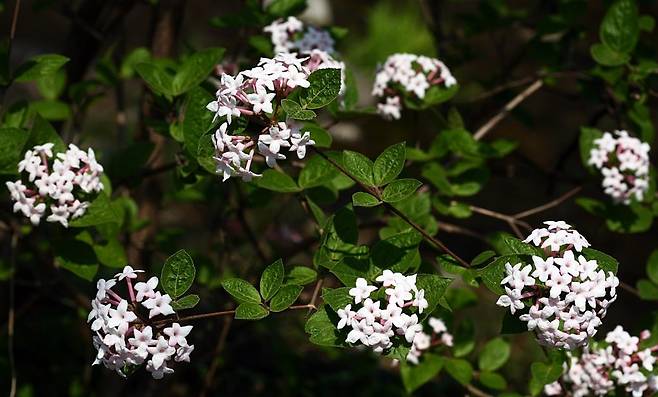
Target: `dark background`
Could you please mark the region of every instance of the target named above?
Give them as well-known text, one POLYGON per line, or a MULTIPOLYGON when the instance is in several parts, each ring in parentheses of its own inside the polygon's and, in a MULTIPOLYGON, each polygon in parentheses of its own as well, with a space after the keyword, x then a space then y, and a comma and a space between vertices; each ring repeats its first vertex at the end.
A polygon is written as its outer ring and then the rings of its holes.
MULTIPOLYGON (((155 382, 142 370, 125 381, 103 367, 89 367, 94 357, 84 304, 95 288, 50 265, 36 261, 17 271, 17 317, 15 342, 19 396, 158 396, 220 395, 245 396, 404 395, 396 369, 366 352, 317 348, 309 343, 303 329, 304 313, 286 313, 256 322, 233 322, 223 345, 221 336, 224 318, 197 323, 189 339, 196 345, 191 364, 176 366, 176 374, 155 382)), ((372 105, 369 93, 376 65, 391 53, 405 51, 439 56, 451 69, 463 88, 451 103, 458 107, 468 129, 475 131, 521 89, 514 87, 483 99, 479 96, 498 86, 532 76, 545 65, 561 65, 562 70, 586 70, 594 65, 587 49, 594 42, 606 2, 584 2, 577 29, 568 30, 569 44, 557 46, 549 36, 536 37, 564 1, 371 1, 316 1, 330 12, 311 13, 310 20, 346 27, 350 34, 337 46, 344 59, 357 74, 362 105, 372 105)), ((464 201, 504 213, 514 213, 542 204, 579 185, 585 185, 581 195, 603 199, 596 182, 588 177, 580 162, 577 145, 579 127, 596 121, 602 130, 617 128, 616 120, 601 108, 603 93, 595 90, 585 95, 576 77, 566 77, 540 90, 491 131, 487 138, 504 137, 520 141, 519 149, 505 159, 491 162, 492 179, 481 193, 464 201)), ((17 65, 37 53, 63 53, 70 57, 68 83, 94 78, 99 57, 121 57, 137 46, 151 47, 157 7, 145 2, 125 1, 22 1, 11 64, 17 65)), ((213 218, 234 185, 216 183, 208 200, 164 197, 156 236, 133 265, 158 272, 163 259, 178 248, 188 248, 203 265, 196 290, 202 297, 201 311, 231 306, 216 280, 225 275, 236 274, 254 279, 264 263, 245 241, 245 231, 230 217, 213 218)), ((123 82, 121 90, 107 90, 71 123, 62 124, 79 142, 96 147, 104 164, 127 142, 140 136, 143 87, 138 79, 123 82), (123 127, 116 118, 128 120, 123 127)), ((161 53, 174 56, 190 48, 226 47, 228 60, 248 65, 256 61, 243 49, 246 37, 257 32, 234 28, 213 28, 209 22, 212 17, 230 15, 241 8, 241 1, 160 1, 160 11, 172 12, 172 45, 161 53)), ((577 227, 595 247, 620 260, 619 278, 632 285, 643 275, 646 259, 657 244, 656 228, 639 235, 610 233, 603 222, 569 202, 527 220, 535 227, 543 220, 562 219, 577 227)), ((268 257, 285 256, 287 263, 310 264, 313 244, 296 250, 312 228, 298 204, 278 194, 269 203, 247 210, 247 219, 268 257)), ((406 112, 401 121, 386 122, 374 116, 340 123, 331 128, 336 148, 353 148, 373 157, 389 145, 403 140, 426 147, 438 131, 434 114, 406 112)), ((634 331, 642 330, 656 306, 622 290, 600 331, 605 332, 619 323, 634 331)), ((526 392, 530 363, 542 353, 528 334, 513 337, 513 355, 503 371, 513 391, 526 392)), ((503 311, 494 305, 495 297, 483 287, 479 289, 480 304, 457 315, 476 319, 479 342, 497 334, 503 311)), ((441 239, 464 258, 471 259, 488 247, 477 238, 443 232, 441 239)), ((444 373, 419 391, 420 395, 464 395, 463 390, 444 373)), ((467 220, 449 220, 482 234, 508 229, 504 222, 475 215, 467 220)), ((8 390, 5 316, 0 321, 0 390, 8 390)), ((17 85, 8 92, 4 103, 38 96, 35 86, 17 85)), ((14 2, 7 1, 0 16, 0 32, 8 32, 14 2)), ((641 2, 641 12, 656 16, 658 9, 653 1, 641 2)), ((376 230, 362 228, 362 242, 375 240, 376 230)), ((0 309, 7 312, 4 281, 0 309)), ((12 216, 3 195, 3 218, 12 216)), ((175 183, 172 176, 159 179, 165 187, 175 183)), ((350 195, 343 195, 335 206, 349 202, 350 195)), ((46 238, 58 229, 52 228, 41 231, 46 238)), ((364 211, 364 225, 375 215, 364 211)), ((173 153, 176 145, 170 142, 164 150, 173 153)), ((300 300, 308 299, 308 288, 300 300)))

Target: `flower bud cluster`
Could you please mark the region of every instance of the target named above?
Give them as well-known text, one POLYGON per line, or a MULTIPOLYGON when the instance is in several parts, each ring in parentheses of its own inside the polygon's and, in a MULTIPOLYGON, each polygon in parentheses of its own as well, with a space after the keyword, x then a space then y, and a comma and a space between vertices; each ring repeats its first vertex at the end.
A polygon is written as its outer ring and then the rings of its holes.
POLYGON ((275 53, 288 52, 310 53, 314 50, 319 50, 332 55, 335 51, 334 47, 335 41, 326 30, 306 25, 300 20, 294 16, 290 16, 286 19, 279 19, 264 28, 264 31, 270 34, 275 53))
POLYGON ((441 60, 424 56, 402 53, 398 53, 388 57, 385 63, 379 68, 371 94, 377 98, 377 110, 379 114, 388 119, 399 119, 401 115, 403 97, 409 95, 422 100, 430 87, 436 86, 450 87, 458 83, 447 67, 441 60))
POLYGON ((192 330, 192 326, 181 326, 175 322, 168 327, 151 320, 176 314, 171 305, 171 297, 156 290, 158 278, 153 276, 146 282, 138 282, 133 286, 132 282, 142 270, 134 270, 131 266, 127 266, 111 280, 100 279, 97 283, 97 294, 92 303, 92 309, 88 316, 88 320, 94 333, 93 342, 97 355, 92 365, 101 364, 124 377, 143 364, 154 379, 161 379, 164 375, 175 372, 169 366, 172 360, 176 362, 190 362, 190 354, 194 349, 194 345, 189 345, 186 338, 192 330), (123 298, 115 291, 117 282, 126 281, 130 301, 123 298), (140 316, 140 309, 149 315, 140 316))
POLYGON ((368 346, 376 353, 381 353, 393 347, 395 340, 412 346, 416 337, 423 329, 418 316, 428 307, 428 303, 424 296, 426 291, 417 288, 416 283, 417 275, 405 276, 400 273, 394 273, 389 270, 384 270, 383 274, 375 279, 381 286, 369 285, 366 279, 358 278, 355 287, 349 290, 349 295, 354 297, 354 306, 349 304, 338 311, 339 321, 336 328, 351 327, 346 339, 347 343, 368 346), (383 299, 371 299, 370 295, 383 288, 383 299), (416 308, 418 314, 412 312, 412 308, 416 308))
POLYGON ((433 347, 442 345, 450 347, 453 346, 453 335, 448 332, 445 323, 440 319, 433 317, 429 317, 428 324, 432 330, 431 335, 422 331, 418 332, 415 336, 410 350, 406 358, 408 362, 415 364, 419 364, 419 360, 424 352, 433 347))
POLYGON ((68 221, 82 216, 90 204, 86 199, 90 198, 92 194, 99 192, 104 188, 100 178, 104 168, 96 161, 94 152, 90 147, 87 152, 79 149, 76 145, 70 144, 66 152, 54 155, 53 151, 54 143, 48 143, 35 146, 26 152, 23 160, 18 163, 18 170, 24 177, 14 182, 6 182, 14 204, 13 208, 14 212, 20 212, 30 220, 32 224, 38 225, 45 214, 49 210, 46 222, 58 222, 68 228, 68 221))
POLYGON ((629 135, 627 131, 618 130, 613 133, 605 132, 602 137, 594 140, 594 146, 591 150, 588 164, 596 167, 603 175, 602 186, 606 194, 612 197, 615 202, 628 204, 633 200, 642 201, 649 187, 649 177, 650 165, 649 156, 650 146, 636 138, 629 135))
POLYGON ((217 172, 223 175, 224 181, 233 176, 238 176, 247 181, 260 176, 250 169, 255 151, 264 157, 268 166, 274 167, 277 160, 287 159, 285 155, 279 152, 284 148, 296 153, 300 159, 306 155, 306 146, 315 144, 308 131, 301 132, 301 125, 293 121, 272 123, 267 115, 275 112, 274 104, 288 96, 293 89, 299 86, 309 87, 308 75, 318 68, 318 64, 313 62, 313 57, 299 57, 295 54, 282 54, 272 59, 262 58, 257 67, 241 72, 235 78, 225 73, 221 76, 216 100, 207 104, 207 109, 215 113, 215 119, 222 117, 227 118, 213 136, 217 172), (254 117, 267 124, 256 141, 250 136, 230 135, 227 130, 235 118, 244 117, 254 117))
POLYGON ((653 374, 656 361, 655 353, 658 347, 640 349, 639 344, 650 337, 650 333, 647 329, 641 333, 640 337, 632 336, 624 330, 622 326, 618 326, 606 335, 605 342, 585 350, 579 357, 569 353, 569 363, 564 364, 564 373, 560 380, 545 386, 544 393, 549 396, 564 396, 566 388, 570 396, 576 397, 597 396, 604 396, 621 388, 634 397, 640 397, 646 395, 653 395, 658 389, 658 376, 653 374), (651 393, 645 394, 646 390, 651 393))
POLYGON ((514 265, 506 264, 506 276, 501 282, 507 292, 498 299, 497 305, 509 308, 512 315, 521 312, 519 319, 527 323, 528 330, 536 332, 539 344, 570 350, 588 344, 588 338, 594 336, 605 315, 610 304, 616 300, 616 288, 619 284, 618 278, 611 272, 607 272, 600 268, 597 260, 589 260, 581 254, 582 249, 589 246, 587 240, 569 225, 562 221, 555 222, 549 221, 546 228, 535 229, 524 242, 533 244, 546 252, 546 258, 536 255, 532 256, 532 264, 518 263, 514 265))

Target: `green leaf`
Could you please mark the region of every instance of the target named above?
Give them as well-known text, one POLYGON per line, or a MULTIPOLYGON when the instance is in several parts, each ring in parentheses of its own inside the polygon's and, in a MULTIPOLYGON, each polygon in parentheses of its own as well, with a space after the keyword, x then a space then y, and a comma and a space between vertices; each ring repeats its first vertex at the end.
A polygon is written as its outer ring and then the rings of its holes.
POLYGON ((124 79, 131 78, 135 75, 135 66, 140 63, 143 63, 149 61, 151 56, 149 50, 144 47, 138 47, 133 50, 127 55, 124 58, 120 67, 119 76, 124 79))
POLYGON ((658 249, 655 249, 650 255, 647 262, 646 269, 647 274, 650 280, 657 284, 658 284, 658 249))
POLYGON ((353 297, 349 295, 350 287, 343 287, 331 289, 327 288, 323 288, 322 295, 323 301, 327 304, 336 312, 340 309, 342 309, 349 304, 353 303, 353 297))
POLYGON ((491 250, 487 250, 477 255, 471 262, 471 266, 478 266, 486 262, 497 254, 493 251, 491 250))
POLYGON ((248 320, 258 320, 266 317, 269 315, 269 311, 265 308, 259 304, 253 303, 241 303, 237 308, 235 314, 235 319, 248 320))
POLYGON ((442 369, 444 360, 442 356, 430 353, 425 353, 420 360, 419 364, 415 365, 408 363, 401 364, 400 368, 400 372, 405 389, 409 394, 437 376, 442 369))
POLYGON ((655 19, 650 15, 641 15, 638 21, 639 29, 643 31, 649 32, 653 31, 653 30, 655 26, 655 19))
POLYGON ((45 99, 46 100, 40 100, 34 101, 30 103, 30 108, 42 117, 47 120, 52 120, 59 121, 68 119, 71 115, 71 110, 68 104, 62 101, 45 99))
POLYGON ((506 275, 505 264, 509 262, 512 266, 520 262, 524 262, 523 258, 517 255, 508 255, 499 257, 488 265, 478 271, 477 274, 488 288, 497 295, 501 295, 506 291, 501 287, 500 282, 506 275))
POLYGON ((640 203, 634 202, 629 205, 617 204, 617 205, 609 203, 606 207, 606 225, 610 231, 622 233, 640 233, 649 230, 653 222, 653 214, 651 210, 640 203))
POLYGON ((196 270, 191 256, 184 250, 179 250, 166 260, 162 269, 161 278, 161 284, 164 290, 174 299, 183 295, 191 286, 195 278, 196 270))
POLYGON ((53 100, 58 98, 62 93, 65 87, 66 83, 66 75, 65 71, 60 69, 60 70, 54 73, 47 75, 43 76, 37 80, 37 86, 41 95, 46 99, 53 100))
POLYGON ((549 363, 539 362, 532 363, 531 368, 531 372, 530 391, 532 395, 538 395, 543 389, 544 385, 549 384, 559 379, 563 372, 564 352, 552 351, 549 354, 549 363))
POLYGON ((118 239, 114 238, 108 241, 105 245, 95 244, 93 245, 93 249, 100 263, 108 267, 117 268, 122 268, 127 262, 126 254, 122 243, 118 239))
POLYGON ((181 310, 194 308, 198 304, 200 300, 199 296, 195 294, 192 294, 185 296, 174 301, 172 304, 173 309, 177 311, 181 310))
POLYGON ((116 223, 120 221, 117 216, 111 203, 107 195, 100 193, 91 203, 84 214, 84 215, 69 222, 69 227, 83 227, 94 226, 109 223, 116 223))
POLYGON ((652 282, 646 279, 642 279, 637 281, 636 288, 641 299, 646 300, 658 300, 658 286, 652 282))
POLYGON ((348 172, 358 180, 368 186, 374 186, 373 171, 374 163, 365 156, 357 152, 351 151, 343 151, 343 165, 348 172))
POLYGON ((40 116, 38 114, 34 120, 25 149, 30 149, 34 146, 50 142, 50 143, 54 143, 53 152, 62 152, 66 151, 66 146, 59 135, 50 123, 40 116))
POLYGON ((373 170, 374 182, 377 186, 382 186, 394 180, 400 173, 404 167, 405 155, 405 142, 402 142, 389 147, 375 159, 373 170))
POLYGON ((25 63, 21 65, 15 73, 15 77, 14 80, 18 82, 25 82, 39 79, 43 77, 56 73, 61 67, 69 61, 69 58, 56 54, 46 54, 34 57, 25 63))
POLYGON ((407 179, 401 179, 395 180, 389 184, 385 187, 382 193, 382 200, 385 202, 392 203, 397 202, 403 200, 413 194, 422 184, 420 181, 413 179, 405 178, 407 179))
POLYGON ((309 340, 316 345, 338 347, 345 346, 344 338, 336 328, 337 318, 334 313, 329 313, 323 305, 309 318, 305 325, 305 332, 310 335, 309 340))
POLYGON ((2 143, 0 146, 0 174, 18 174, 18 169, 17 164, 24 157, 23 149, 29 137, 28 133, 18 128, 7 127, 5 128, 0 128, 0 140, 2 143))
POLYGON ((473 375, 473 369, 470 363, 463 359, 447 358, 445 361, 444 366, 447 372, 456 380, 463 385, 467 385, 471 382, 473 375))
POLYGON ((303 109, 300 104, 291 99, 283 99, 281 103, 282 107, 286 113, 288 117, 293 119, 300 120, 311 120, 315 118, 316 114, 313 110, 303 109))
POLYGON ((460 322, 454 334, 454 340, 452 350, 454 357, 459 358, 468 355, 475 347, 475 329, 474 322, 470 318, 466 318, 460 322))
POLYGON ((301 13, 306 9, 307 5, 306 0, 274 0, 269 3, 265 9, 266 12, 272 16, 278 18, 284 17, 292 15, 297 15, 301 13))
POLYGON ((184 111, 184 117, 182 122, 182 126, 184 141, 184 145, 188 153, 197 158, 200 139, 203 134, 207 132, 212 123, 213 114, 206 109, 206 105, 214 99, 207 91, 200 87, 195 87, 187 93, 183 107, 184 111))
POLYGON ((302 190, 300 188, 290 176, 276 170, 268 169, 263 172, 262 177, 255 179, 255 184, 260 187, 269 190, 287 193, 298 192, 302 190))
POLYGON ((618 0, 610 6, 604 17, 600 27, 599 34, 601 41, 612 49, 619 52, 628 53, 633 50, 637 42, 639 35, 639 25, 637 5, 634 0, 618 0))
POLYGON ((283 262, 280 258, 264 270, 261 276, 260 283, 260 293, 264 300, 267 301, 274 296, 281 287, 285 274, 283 262))
POLYGON ((284 285, 272 299, 270 303, 270 309, 274 312, 280 312, 287 309, 290 306, 296 301, 303 289, 303 287, 298 285, 284 285))
POLYGON ((489 238, 489 240, 493 247, 502 255, 524 254, 529 255, 536 255, 542 257, 544 256, 544 251, 540 248, 528 243, 526 243, 504 232, 493 233, 489 238))
POLYGON ((244 280, 237 278, 231 278, 223 281, 222 284, 223 288, 240 303, 251 303, 257 305, 261 303, 261 298, 259 292, 251 284, 244 280))
POLYGON ((371 251, 371 259, 374 264, 380 268, 385 269, 389 269, 395 272, 405 272, 411 269, 415 271, 420 265, 421 260, 419 250, 419 245, 422 239, 419 233, 413 231, 411 232, 405 232, 396 234, 381 240, 374 244, 371 251))
POLYGON ((583 248, 581 252, 583 256, 589 260, 596 260, 600 269, 603 269, 606 273, 609 272, 616 274, 618 270, 618 261, 614 258, 600 251, 595 250, 590 248, 583 248))
POLYGON ((484 347, 480 353, 478 361, 479 368, 484 371, 494 371, 503 366, 510 356, 510 346, 503 338, 496 338, 489 341, 484 347))
POLYGON ((135 69, 140 76, 155 93, 169 96, 173 96, 174 92, 172 88, 173 78, 171 74, 158 64, 153 62, 143 62, 135 65, 135 69))
POLYGON ((425 298, 428 302, 428 306, 423 313, 429 315, 437 305, 445 293, 452 280, 448 278, 443 277, 433 274, 419 274, 417 277, 417 287, 420 289, 424 289, 425 293, 425 298))
POLYGON ((622 65, 630 61, 630 55, 627 53, 618 52, 614 50, 606 45, 601 43, 595 43, 590 48, 590 53, 593 59, 598 63, 604 66, 610 66, 610 67, 622 65))
POLYGON ((302 132, 310 131, 311 139, 315 141, 315 147, 327 148, 331 147, 333 139, 331 134, 327 130, 312 122, 309 122, 304 124, 304 125, 301 129, 302 132))
POLYGON ((171 83, 172 91, 174 95, 180 95, 203 82, 214 67, 221 59, 224 52, 224 48, 209 48, 197 52, 185 59, 171 83))
POLYGON ((352 200, 353 206, 358 207, 373 207, 382 204, 380 200, 368 193, 362 192, 357 192, 352 195, 352 200))
POLYGON ((298 182, 299 186, 305 189, 322 185, 329 183, 338 175, 339 171, 325 159, 321 156, 315 155, 308 160, 299 175, 298 182))
POLYGON ((485 371, 481 371, 479 375, 479 381, 485 386, 491 389, 498 390, 503 390, 507 388, 507 383, 504 377, 497 373, 485 371))
POLYGON ((92 247, 85 242, 75 239, 71 239, 57 238, 56 242, 52 245, 55 258, 55 265, 67 270, 79 277, 89 281, 93 280, 98 270, 98 261, 92 247))
POLYGON ((308 77, 309 87, 301 91, 298 98, 302 109, 319 109, 329 104, 338 96, 341 86, 341 73, 340 69, 330 68, 320 69, 315 71, 308 77))
POLYGON ((305 285, 311 283, 317 279, 317 273, 314 269, 307 267, 299 266, 295 266, 286 277, 286 284, 305 285))

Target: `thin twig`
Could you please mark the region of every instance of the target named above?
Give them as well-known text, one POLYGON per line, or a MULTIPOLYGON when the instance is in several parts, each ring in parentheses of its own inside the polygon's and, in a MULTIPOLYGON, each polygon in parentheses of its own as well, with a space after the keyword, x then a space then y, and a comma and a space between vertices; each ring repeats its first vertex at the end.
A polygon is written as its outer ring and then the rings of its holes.
POLYGON ((474 137, 475 140, 480 140, 495 126, 502 120, 516 107, 540 88, 542 87, 543 83, 542 79, 537 79, 534 83, 529 86, 510 101, 494 116, 475 132, 474 137))
POLYGON ((473 230, 466 228, 462 226, 450 223, 440 221, 436 221, 440 231, 442 231, 450 233, 459 234, 472 237, 481 241, 486 242, 485 236, 473 230))
POLYGON ((12 43, 15 37, 15 33, 17 25, 18 16, 20 11, 21 0, 16 0, 14 10, 12 17, 10 32, 10 38, 9 36, 10 41, 9 45, 11 46, 12 43))
MULTIPOLYGON (((463 266, 466 267, 470 267, 469 263, 460 257, 446 246, 442 241, 432 236, 420 226, 413 221, 403 213, 389 203, 383 202, 382 204, 386 209, 399 217, 423 236, 425 240, 449 255, 463 266)), ((323 152, 315 147, 311 147, 316 153, 322 157, 342 173, 351 179, 365 191, 380 199, 380 194, 378 190, 364 184, 356 178, 341 165, 337 163, 323 152)))
POLYGON ((468 392, 477 397, 493 397, 493 396, 481 390, 475 386, 471 384, 467 384, 464 386, 468 391, 468 392))
POLYGON ((471 205, 470 207, 471 211, 476 213, 507 222, 508 224, 512 224, 519 225, 529 230, 533 229, 529 224, 524 221, 515 218, 514 216, 505 214, 495 211, 484 208, 471 205))
POLYGON ((13 397, 16 395, 17 381, 17 377, 15 364, 14 347, 15 310, 15 290, 14 275, 16 268, 16 260, 19 234, 17 230, 14 230, 11 237, 10 269, 9 292, 9 306, 7 326, 7 332, 8 354, 11 379, 9 397, 13 397))
POLYGON ((621 280, 619 286, 626 291, 636 296, 641 298, 639 291, 635 288, 628 284, 622 281, 621 280))
MULTIPOLYGON (((309 303, 315 307, 315 304, 320 291, 323 283, 324 279, 320 278, 317 282, 314 288, 311 299, 309 303)), ((310 314, 313 309, 314 308, 309 308, 308 314, 306 315, 310 315, 310 314)))
POLYGON ((213 379, 217 370, 219 367, 220 361, 218 358, 224 349, 229 332, 233 319, 232 317, 226 317, 215 348, 213 354, 213 360, 207 373, 204 380, 204 385, 199 397, 205 397, 210 389, 213 383, 213 379))
POLYGON ((524 218, 531 215, 547 210, 556 206, 562 203, 582 190, 582 186, 578 186, 564 194, 556 199, 549 202, 543 205, 515 214, 513 217, 517 219, 524 218))

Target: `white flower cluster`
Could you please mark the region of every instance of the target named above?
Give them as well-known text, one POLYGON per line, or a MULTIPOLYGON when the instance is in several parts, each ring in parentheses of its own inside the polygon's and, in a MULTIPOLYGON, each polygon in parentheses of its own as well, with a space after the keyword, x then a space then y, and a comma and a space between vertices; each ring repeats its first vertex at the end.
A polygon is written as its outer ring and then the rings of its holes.
POLYGON ((574 397, 599 396, 605 396, 619 388, 623 388, 628 393, 635 397, 645 396, 645 391, 650 390, 652 396, 658 389, 658 377, 652 374, 656 360, 655 352, 658 346, 640 350, 639 342, 650 337, 650 332, 646 330, 642 332, 640 338, 632 336, 618 325, 614 330, 608 333, 605 339, 605 344, 584 351, 580 357, 570 356, 569 364, 565 364, 565 370, 561 380, 545 386, 544 393, 549 396, 560 396, 565 395, 563 385, 569 389, 569 395, 574 397))
POLYGON ((432 334, 429 334, 422 331, 418 332, 415 336, 410 350, 406 358, 408 362, 415 364, 419 364, 419 360, 423 353, 432 347, 441 345, 448 346, 453 346, 453 335, 447 332, 447 328, 444 322, 440 319, 433 317, 429 317, 428 324, 432 330, 432 334))
POLYGON ((275 53, 288 52, 310 53, 314 50, 319 50, 332 55, 335 51, 334 46, 335 42, 329 33, 325 30, 306 25, 300 20, 293 16, 289 16, 286 20, 280 19, 273 22, 264 28, 264 31, 270 34, 275 53))
POLYGON ((182 326, 175 322, 168 327, 163 328, 150 321, 155 317, 175 314, 171 305, 172 297, 155 290, 158 284, 158 277, 152 277, 146 282, 138 282, 133 286, 132 282, 142 270, 134 270, 131 266, 127 266, 111 280, 100 279, 97 283, 97 296, 92 302, 92 309, 88 316, 88 322, 91 322, 91 329, 95 334, 92 340, 97 353, 93 366, 100 363, 124 377, 142 364, 146 364, 146 370, 150 372, 153 378, 160 379, 166 374, 175 372, 169 365, 171 360, 190 362, 190 353, 194 350, 194 345, 189 345, 186 338, 192 330, 192 326, 182 326), (117 283, 126 280, 130 301, 124 299, 112 289, 117 283), (144 311, 148 310, 148 317, 139 315, 140 308, 144 311))
POLYGON ((388 119, 397 119, 401 118, 402 102, 402 96, 412 94, 419 99, 423 99, 428 89, 433 86, 441 85, 447 88, 457 84, 456 80, 443 62, 437 59, 412 54, 400 53, 389 56, 383 66, 379 68, 371 94, 378 99, 377 109, 378 113, 388 119))
POLYGON ((355 287, 350 289, 349 293, 354 299, 355 305, 349 304, 344 308, 338 310, 339 322, 336 328, 352 327, 346 338, 347 343, 353 344, 360 343, 371 348, 374 352, 381 353, 391 348, 395 340, 399 339, 402 343, 412 344, 417 336, 422 333, 423 328, 416 313, 411 313, 411 308, 415 307, 420 315, 428 306, 428 301, 424 298, 425 290, 417 288, 416 281, 417 275, 405 276, 400 273, 394 273, 389 270, 384 270, 382 275, 376 278, 377 282, 381 283, 384 288, 385 300, 374 300, 370 298, 371 293, 381 288, 374 285, 369 285, 366 279, 358 278, 355 287))
POLYGON ((13 210, 29 218, 32 224, 38 225, 49 208, 49 213, 45 221, 52 222, 58 222, 67 228, 69 219, 74 219, 83 215, 90 204, 86 199, 88 195, 99 192, 104 188, 100 178, 104 169, 95 159, 94 152, 90 147, 86 153, 71 143, 65 153, 53 154, 54 143, 48 143, 35 146, 26 152, 23 160, 18 163, 18 171, 27 176, 14 182, 5 182, 14 203, 13 210))
POLYGON ((611 272, 600 269, 597 260, 589 260, 579 253, 590 244, 583 236, 563 221, 553 222, 548 220, 546 228, 535 229, 524 242, 543 248, 548 258, 532 255, 533 264, 506 264, 506 276, 501 282, 507 292, 498 299, 497 305, 509 308, 512 314, 523 311, 518 319, 527 322, 528 330, 535 331, 540 344, 569 350, 588 344, 588 338, 595 335, 610 304, 616 300, 616 288, 619 284, 618 278, 611 272), (527 312, 526 302, 531 306, 527 312))
POLYGON ((280 54, 272 59, 262 58, 257 67, 241 72, 235 78, 225 73, 221 77, 219 87, 216 93, 217 99, 207 105, 207 109, 215 113, 215 119, 226 116, 226 122, 222 123, 213 136, 217 172, 223 175, 224 181, 233 176, 238 176, 247 181, 260 176, 250 170, 255 150, 264 157, 268 166, 274 167, 277 160, 287 159, 285 155, 280 152, 283 147, 295 152, 300 159, 306 155, 306 146, 315 144, 308 131, 302 132, 300 124, 292 121, 275 123, 264 129, 256 142, 249 136, 227 134, 228 128, 234 118, 244 116, 259 117, 266 113, 270 114, 274 112, 273 101, 285 98, 296 86, 309 87, 308 77, 318 64, 311 65, 311 69, 306 64, 311 58, 301 58, 294 54, 280 54))
POLYGON ((594 166, 601 171, 603 177, 602 186, 606 194, 612 197, 615 202, 629 204, 632 199, 642 201, 649 187, 649 178, 650 164, 649 157, 650 145, 638 139, 629 135, 627 131, 618 130, 613 133, 605 132, 601 138, 596 139, 590 153, 588 164, 594 166))
POLYGON ((286 20, 280 19, 265 27, 264 31, 270 33, 271 39, 275 53, 297 53, 310 58, 306 64, 311 71, 325 68, 340 69, 341 73, 341 87, 339 95, 343 95, 346 89, 345 76, 345 63, 335 59, 336 53, 334 46, 335 43, 328 31, 310 26, 308 26, 294 16, 290 16, 286 20))

